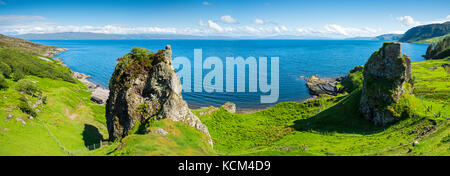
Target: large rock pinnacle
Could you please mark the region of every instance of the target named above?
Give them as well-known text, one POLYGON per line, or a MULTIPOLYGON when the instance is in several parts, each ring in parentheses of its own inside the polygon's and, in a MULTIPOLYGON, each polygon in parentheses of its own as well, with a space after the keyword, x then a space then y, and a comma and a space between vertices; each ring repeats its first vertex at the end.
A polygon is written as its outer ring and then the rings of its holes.
POLYGON ((360 111, 365 118, 377 125, 385 125, 398 120, 403 116, 406 116, 408 112, 406 105, 403 104, 404 95, 412 91, 411 78, 411 62, 409 56, 401 54, 401 45, 398 43, 384 43, 382 48, 378 51, 374 52, 365 65, 363 74, 364 76, 364 80, 360 105, 360 111))
MULTIPOLYGON (((106 104, 106 117, 109 136, 109 139, 113 141, 124 137, 133 132, 138 132, 145 133, 147 125, 153 121, 166 118, 175 121, 183 122, 191 126, 196 128, 210 137, 207 127, 201 122, 199 118, 192 113, 188 107, 187 103, 182 99, 181 91, 182 91, 180 80, 172 67, 172 53, 171 48, 168 44, 164 50, 159 50, 157 54, 152 53, 145 49, 135 48, 128 54, 118 59, 119 63, 117 65, 110 81, 110 90, 109 97, 106 104)), ((212 144, 211 139, 208 143, 212 144)))

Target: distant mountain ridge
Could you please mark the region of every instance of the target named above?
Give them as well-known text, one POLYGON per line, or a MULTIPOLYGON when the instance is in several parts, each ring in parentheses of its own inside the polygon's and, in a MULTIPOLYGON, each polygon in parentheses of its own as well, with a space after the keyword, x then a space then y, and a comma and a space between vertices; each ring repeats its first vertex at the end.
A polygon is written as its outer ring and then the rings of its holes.
POLYGON ((231 39, 231 37, 221 36, 198 36, 192 35, 170 34, 107 34, 101 33, 79 32, 64 32, 62 33, 57 33, 35 34, 30 34, 14 35, 13 37, 21 38, 28 40, 113 40, 134 39, 231 39))
POLYGON ((381 35, 373 37, 359 37, 347 38, 347 40, 374 40, 391 41, 395 41, 402 37, 404 35, 402 34, 385 34, 381 35))
POLYGON ((321 37, 317 36, 304 36, 286 35, 264 36, 235 36, 237 37, 229 36, 205 36, 195 35, 173 34, 106 34, 102 33, 80 32, 65 32, 61 33, 52 33, 38 34, 34 33, 17 35, 13 35, 11 36, 28 40, 109 40, 146 39, 220 39, 224 40, 231 39, 229 40, 242 39, 305 39, 310 40, 317 39, 321 40, 332 39, 334 38, 321 37))
POLYGON ((427 39, 446 35, 450 33, 450 21, 440 24, 432 24, 417 26, 410 29, 398 40, 401 42, 414 42, 423 40, 427 39))

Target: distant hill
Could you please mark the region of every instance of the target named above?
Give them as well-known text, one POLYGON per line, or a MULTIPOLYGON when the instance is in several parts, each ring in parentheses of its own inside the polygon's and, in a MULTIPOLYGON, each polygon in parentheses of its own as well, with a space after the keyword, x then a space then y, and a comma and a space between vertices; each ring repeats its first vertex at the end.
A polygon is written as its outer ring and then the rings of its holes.
POLYGON ((375 37, 359 37, 347 38, 347 40, 374 40, 391 41, 396 41, 404 35, 402 34, 382 34, 384 35, 380 35, 375 37))
POLYGON ((401 42, 414 42, 427 39, 446 35, 450 33, 450 21, 440 24, 431 24, 414 27, 408 30, 399 40, 401 42))
POLYGON ((48 46, 35 43, 25 40, 18 38, 11 37, 0 34, 0 47, 4 47, 4 48, 8 47, 19 48, 22 50, 33 53, 34 54, 49 56, 53 53, 51 51, 59 50, 58 49, 58 47, 52 46, 48 46))
POLYGON ((132 39, 229 39, 232 37, 220 36, 198 36, 192 35, 170 34, 105 34, 101 33, 79 32, 66 32, 62 33, 58 33, 36 34, 30 34, 16 35, 12 37, 22 38, 28 40, 111 40, 132 39))
POLYGON ((380 35, 374 38, 378 39, 376 40, 386 40, 395 41, 400 39, 403 35, 404 34, 382 34, 384 35, 380 35))

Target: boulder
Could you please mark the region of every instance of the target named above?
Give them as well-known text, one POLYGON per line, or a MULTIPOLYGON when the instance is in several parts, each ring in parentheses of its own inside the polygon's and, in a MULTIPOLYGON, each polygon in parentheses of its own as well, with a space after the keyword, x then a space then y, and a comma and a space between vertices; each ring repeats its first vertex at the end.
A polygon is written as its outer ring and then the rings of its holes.
POLYGON ((168 133, 166 130, 159 128, 156 130, 155 129, 155 133, 157 133, 163 135, 167 135, 168 133))
POLYGON ((401 54, 401 45, 398 43, 384 43, 382 48, 378 51, 374 52, 365 65, 363 73, 364 78, 361 98, 360 103, 360 111, 364 117, 376 125, 385 125, 399 120, 403 116, 407 116, 408 108, 404 102, 408 100, 404 96, 412 91, 411 76, 411 62, 409 56, 401 54))
POLYGON ((236 111, 236 105, 232 103, 229 102, 225 103, 225 104, 221 106, 223 108, 229 112, 231 113, 235 113, 236 111))
MULTIPOLYGON (((168 119, 179 122, 183 122, 199 130, 204 133, 210 138, 208 129, 200 120, 200 119, 191 112, 187 104, 182 98, 181 89, 182 91, 181 82, 172 66, 172 52, 169 45, 164 50, 160 50, 156 53, 151 53, 145 49, 133 48, 132 52, 118 59, 119 62, 110 80, 109 86, 110 90, 108 99, 106 103, 106 117, 109 136, 109 140, 113 141, 127 136, 131 130, 138 131, 154 120, 164 119, 168 119)), ((212 146, 212 139, 208 140, 212 146)))

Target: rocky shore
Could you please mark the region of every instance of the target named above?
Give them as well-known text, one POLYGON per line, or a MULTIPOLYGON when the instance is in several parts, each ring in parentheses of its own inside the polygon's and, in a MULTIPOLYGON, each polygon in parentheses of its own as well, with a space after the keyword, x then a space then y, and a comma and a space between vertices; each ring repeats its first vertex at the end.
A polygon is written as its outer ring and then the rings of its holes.
POLYGON ((67 51, 69 50, 65 48, 53 47, 54 48, 50 48, 41 56, 50 57, 54 57, 54 56, 62 53, 63 52, 67 51))
MULTIPOLYGON (((79 80, 86 85, 87 85, 91 93, 91 100, 96 103, 99 104, 105 104, 109 94, 109 89, 106 88, 94 83, 88 79, 90 76, 85 74, 73 71, 73 73, 72 77, 79 80)), ((51 48, 46 51, 47 52, 41 55, 45 57, 39 57, 44 60, 49 61, 46 57, 54 57, 54 56, 62 53, 63 52, 68 51, 68 49, 64 48, 54 47, 56 48, 51 48)), ((59 64, 63 66, 68 67, 60 60, 59 59, 59 64)))
POLYGON ((73 77, 79 80, 88 86, 88 87, 92 94, 91 95, 91 100, 99 104, 105 104, 107 99, 108 99, 109 93, 109 89, 106 88, 94 83, 88 79, 91 76, 81 73, 77 72, 73 72, 73 77))

